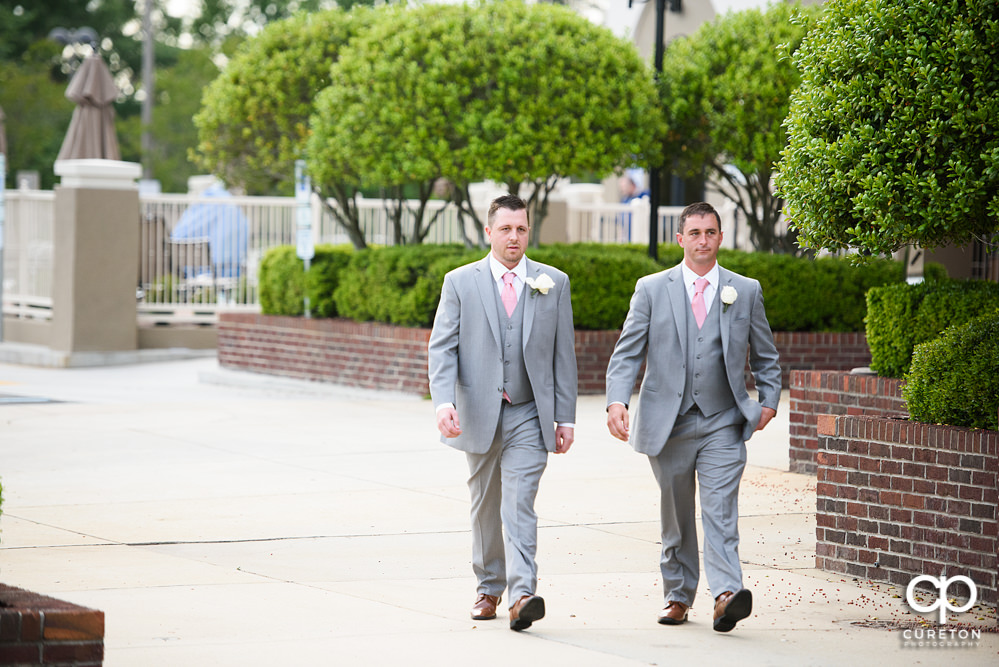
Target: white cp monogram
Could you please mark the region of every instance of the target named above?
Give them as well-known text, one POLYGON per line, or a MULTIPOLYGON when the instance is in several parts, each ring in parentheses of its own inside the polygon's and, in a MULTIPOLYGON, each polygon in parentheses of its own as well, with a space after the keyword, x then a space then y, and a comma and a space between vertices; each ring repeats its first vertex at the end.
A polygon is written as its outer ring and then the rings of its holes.
POLYGON ((977 600, 977 589, 975 584, 969 577, 961 575, 949 578, 942 577, 938 578, 930 575, 920 575, 910 581, 906 590, 906 599, 911 608, 919 612, 930 612, 939 608, 939 624, 943 626, 946 622, 946 615, 948 610, 955 612, 964 612, 971 608, 977 600), (924 607, 919 606, 914 598, 913 593, 915 586, 922 581, 932 583, 939 591, 939 597, 934 603, 924 607), (964 582, 970 590, 969 600, 965 605, 958 607, 951 605, 946 596, 946 591, 953 582, 964 582))

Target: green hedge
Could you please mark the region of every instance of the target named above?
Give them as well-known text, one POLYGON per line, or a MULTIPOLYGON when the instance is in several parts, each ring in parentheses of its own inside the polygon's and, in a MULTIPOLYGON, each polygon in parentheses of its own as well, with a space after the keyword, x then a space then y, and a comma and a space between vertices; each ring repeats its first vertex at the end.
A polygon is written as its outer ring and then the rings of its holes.
POLYGON ((447 271, 484 255, 484 251, 471 252, 458 245, 417 245, 366 249, 354 252, 333 295, 341 315, 359 321, 377 321, 406 326, 429 326, 432 322, 443 281, 443 276, 447 271))
POLYGON ((963 324, 999 307, 999 284, 980 281, 946 280, 928 280, 912 286, 905 283, 889 285, 870 290, 867 295, 867 339, 872 355, 872 368, 882 376, 902 378, 909 370, 914 350, 918 344, 936 339, 947 327, 963 324))
POLYGON ((276 315, 300 316, 304 314, 304 295, 309 294, 311 314, 320 317, 334 317, 339 314, 334 296, 341 271, 350 261, 353 254, 349 246, 318 245, 310 262, 310 272, 305 274, 303 260, 297 257, 295 246, 282 246, 274 248, 267 252, 261 262, 259 274, 259 296, 262 313, 276 315))
POLYGON ((593 244, 556 244, 530 250, 529 256, 533 259, 560 269, 570 277, 575 328, 591 330, 618 329, 623 325, 637 279, 660 270, 662 266, 641 252, 636 252, 634 248, 593 244))
MULTIPOLYGON (((326 317, 335 314, 360 321, 379 321, 405 326, 429 326, 433 321, 444 276, 449 270, 484 257, 485 249, 468 250, 459 245, 422 245, 373 248, 357 251, 325 247, 336 256, 323 263, 319 247, 310 274, 325 270, 328 278, 310 294, 315 315, 326 317)), ((845 258, 811 259, 727 250, 719 252, 720 265, 762 282, 770 325, 774 331, 862 331, 866 309, 865 294, 869 288, 903 281, 903 268, 899 262, 872 260, 858 267, 845 258)), ((575 326, 583 330, 618 329, 623 322, 638 278, 674 265, 682 260, 682 248, 672 243, 660 246, 658 263, 648 258, 645 245, 555 244, 529 250, 529 257, 565 271, 571 277, 575 326)), ((265 314, 302 314, 302 265, 291 246, 270 250, 261 266, 261 307, 265 314)), ((941 275, 942 269, 936 264, 927 268, 929 275, 941 275)))
POLYGON ((999 310, 958 326, 950 327, 934 340, 917 345, 912 360, 910 372, 906 375, 903 394, 913 420, 928 423, 943 423, 951 425, 999 430, 999 371, 999 310))

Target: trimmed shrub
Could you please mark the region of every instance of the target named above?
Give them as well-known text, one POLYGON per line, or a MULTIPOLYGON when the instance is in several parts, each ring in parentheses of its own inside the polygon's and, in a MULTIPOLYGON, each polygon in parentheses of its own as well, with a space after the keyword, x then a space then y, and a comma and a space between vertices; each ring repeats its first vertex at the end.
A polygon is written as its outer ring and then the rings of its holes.
POLYGON ((976 318, 960 326, 950 327, 936 339, 917 345, 912 358, 911 370, 905 377, 903 392, 911 417, 920 422, 999 430, 999 344, 999 308, 990 314, 976 318))
POLYGON ((338 308, 334 297, 335 291, 341 279, 343 270, 347 267, 353 254, 352 246, 317 245, 315 249, 315 254, 310 263, 310 269, 305 278, 305 289, 310 301, 310 311, 313 316, 327 318, 338 316, 338 308))
MULTIPOLYGON (((458 245, 422 245, 364 249, 356 252, 319 246, 307 279, 291 245, 269 252, 261 266, 261 308, 267 314, 302 315, 302 294, 307 284, 314 314, 321 317, 342 316, 361 321, 379 321, 405 326, 430 326, 434 318, 446 272, 485 256, 487 249, 467 249, 458 245)), ((862 331, 866 307, 865 294, 869 288, 903 280, 902 264, 886 260, 871 260, 858 267, 846 258, 813 259, 725 250, 719 252, 720 265, 760 281, 764 291, 769 321, 774 331, 862 331)), ((530 249, 529 256, 566 272, 571 278, 575 327, 581 329, 616 329, 622 325, 638 278, 677 265, 682 259, 683 249, 674 244, 660 246, 659 263, 647 258, 645 245, 555 244, 530 249)), ((927 275, 940 275, 943 268, 930 264, 927 275)))
POLYGON ((310 262, 309 275, 305 274, 303 260, 297 257, 295 246, 279 246, 268 251, 262 259, 259 272, 259 295, 262 313, 275 315, 300 316, 304 314, 304 296, 308 293, 310 300, 310 312, 319 317, 334 317, 339 313, 333 295, 338 283, 341 270, 347 266, 352 254, 348 246, 327 245, 316 245, 314 257, 310 262))
POLYGON ((528 255, 533 259, 560 269, 570 277, 574 324, 576 328, 589 330, 618 329, 623 325, 637 280, 646 275, 662 270, 662 266, 653 260, 629 247, 619 247, 595 244, 566 245, 555 244, 531 250, 528 255))
POLYGON ((468 251, 459 245, 421 245, 363 249, 354 253, 333 295, 340 315, 359 321, 375 321, 414 327, 429 326, 432 322, 443 281, 431 278, 436 274, 428 269, 439 260, 451 260, 463 264, 462 258, 468 257, 468 261, 484 256, 484 250, 468 251))
POLYGON ((900 283, 871 289, 867 295, 867 338, 872 356, 872 368, 884 377, 903 377, 909 370, 915 347, 919 344, 935 339, 948 327, 963 324, 999 307, 999 284, 980 281, 946 280, 927 280, 915 285, 900 283))
MULTIPOLYGON (((774 331, 838 332, 863 330, 866 311, 865 295, 872 287, 901 282, 904 278, 904 269, 901 263, 882 259, 868 259, 858 266, 849 257, 823 257, 815 259, 785 255, 771 255, 722 249, 717 260, 721 266, 759 281, 762 287, 768 319, 774 331)), ((927 274, 942 275, 943 269, 938 265, 927 268, 927 274)))

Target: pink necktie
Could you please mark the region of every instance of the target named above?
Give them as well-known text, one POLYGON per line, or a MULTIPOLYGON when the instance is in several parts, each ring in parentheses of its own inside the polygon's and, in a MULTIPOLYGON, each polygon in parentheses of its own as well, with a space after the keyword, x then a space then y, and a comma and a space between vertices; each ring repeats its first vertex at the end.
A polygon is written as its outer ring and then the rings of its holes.
POLYGON ((704 292, 709 283, 707 279, 703 278, 699 278, 694 282, 695 292, 692 301, 692 309, 698 328, 701 328, 706 317, 706 307, 704 297, 704 292))
POLYGON ((517 295, 513 286, 513 282, 515 275, 513 272, 507 272, 502 277, 504 285, 501 292, 501 300, 505 308, 507 315, 511 317, 517 303, 517 295))

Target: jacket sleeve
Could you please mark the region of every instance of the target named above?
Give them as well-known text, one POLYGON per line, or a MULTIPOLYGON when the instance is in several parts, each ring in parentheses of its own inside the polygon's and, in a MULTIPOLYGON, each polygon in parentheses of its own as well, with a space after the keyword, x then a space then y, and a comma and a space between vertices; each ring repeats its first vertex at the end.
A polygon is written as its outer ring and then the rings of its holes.
POLYGON ((628 405, 643 361, 647 350, 651 312, 651 306, 644 280, 640 279, 637 283, 623 327, 608 364, 606 376, 606 386, 607 404, 618 402, 628 405))
POLYGON ((776 410, 780 399, 782 381, 778 354, 768 320, 766 316, 761 285, 756 281, 754 299, 750 321, 750 368, 755 380, 761 406, 776 410))
POLYGON ((554 365, 553 370, 555 389, 555 421, 559 423, 575 423, 576 406, 578 389, 577 372, 577 363, 575 353, 575 339, 571 298, 570 280, 565 276, 564 289, 560 290, 554 351, 554 365))
POLYGON ((428 345, 428 357, 429 385, 432 402, 435 407, 445 403, 456 404, 455 389, 458 373, 458 349, 460 322, 460 302, 452 279, 449 274, 444 280, 440 299, 428 345))

